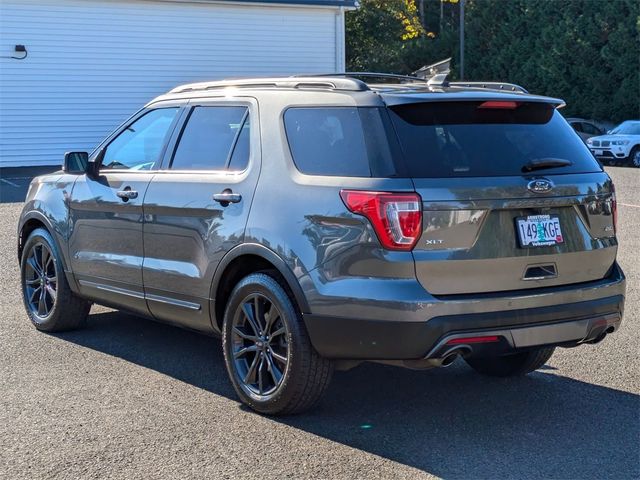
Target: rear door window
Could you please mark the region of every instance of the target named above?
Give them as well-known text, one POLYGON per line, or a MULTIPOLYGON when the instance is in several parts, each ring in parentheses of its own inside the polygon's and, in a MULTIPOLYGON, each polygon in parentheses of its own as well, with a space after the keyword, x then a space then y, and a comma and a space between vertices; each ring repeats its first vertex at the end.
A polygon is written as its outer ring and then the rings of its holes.
POLYGON ((242 157, 233 162, 245 169, 249 151, 248 140, 248 133, 242 136, 243 126, 248 116, 248 108, 240 106, 198 106, 192 110, 179 138, 170 169, 175 170, 224 170, 228 168, 235 150, 243 150, 242 157), (237 140, 241 140, 239 146, 237 140))
POLYGON ((390 115, 400 141, 407 175, 413 177, 446 177, 501 176, 522 175, 524 166, 533 161, 551 159, 569 160, 571 165, 537 170, 534 173, 549 174, 580 173, 602 171, 598 164, 582 141, 551 104, 530 102, 466 102, 437 102, 406 104, 390 108, 390 115))
POLYGON ((292 107, 285 112, 284 119, 287 137, 294 162, 299 171, 305 174, 316 175, 358 177, 383 177, 392 175, 394 171, 392 147, 388 141, 388 134, 392 131, 384 109, 377 108, 335 107, 292 107))

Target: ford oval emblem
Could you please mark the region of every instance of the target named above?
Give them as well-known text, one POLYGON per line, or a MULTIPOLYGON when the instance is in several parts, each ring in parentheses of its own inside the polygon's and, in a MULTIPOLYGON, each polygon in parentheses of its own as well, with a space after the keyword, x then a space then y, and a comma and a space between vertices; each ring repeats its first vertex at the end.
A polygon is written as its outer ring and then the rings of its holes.
POLYGON ((553 189, 553 184, 550 180, 546 179, 535 179, 531 181, 527 184, 528 190, 535 193, 547 193, 553 189))

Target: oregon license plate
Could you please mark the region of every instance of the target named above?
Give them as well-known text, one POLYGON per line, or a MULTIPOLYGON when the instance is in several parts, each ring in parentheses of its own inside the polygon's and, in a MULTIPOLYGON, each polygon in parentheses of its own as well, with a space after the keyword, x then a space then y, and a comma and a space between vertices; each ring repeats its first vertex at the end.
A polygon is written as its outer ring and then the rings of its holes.
POLYGON ((530 247, 551 246, 563 243, 563 237, 558 215, 536 215, 534 216, 520 217, 516 219, 518 233, 521 247, 530 247))

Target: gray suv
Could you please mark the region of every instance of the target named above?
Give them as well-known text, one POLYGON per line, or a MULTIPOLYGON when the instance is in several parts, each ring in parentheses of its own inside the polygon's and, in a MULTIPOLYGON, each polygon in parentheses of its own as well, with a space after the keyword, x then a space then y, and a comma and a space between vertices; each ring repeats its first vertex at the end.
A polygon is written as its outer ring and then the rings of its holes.
POLYGON ((557 110, 563 101, 531 94, 511 84, 450 83, 443 79, 357 74, 342 75, 252 79, 184 85, 154 99, 117 129, 92 153, 66 153, 63 170, 33 179, 20 220, 18 252, 25 309, 37 330, 55 332, 83 326, 92 302, 221 337, 228 374, 240 399, 256 411, 269 414, 297 413, 314 405, 328 386, 334 368, 347 369, 367 360, 417 369, 446 366, 460 357, 481 374, 500 376, 522 375, 542 367, 556 348, 598 342, 621 325, 626 281, 616 261, 616 200, 612 181, 557 110))

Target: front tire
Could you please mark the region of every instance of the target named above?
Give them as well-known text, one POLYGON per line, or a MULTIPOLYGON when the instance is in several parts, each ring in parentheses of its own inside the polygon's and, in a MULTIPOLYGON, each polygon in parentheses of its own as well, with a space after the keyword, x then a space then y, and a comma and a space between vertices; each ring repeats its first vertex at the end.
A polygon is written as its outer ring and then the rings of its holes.
POLYGON ((233 386, 243 403, 259 413, 277 415, 299 413, 312 407, 317 403, 329 384, 333 369, 332 363, 318 354, 313 347, 306 331, 301 315, 294 302, 283 286, 277 281, 275 272, 253 273, 240 281, 231 294, 225 310, 223 329, 223 348, 226 367, 233 386))
POLYGON ((631 166, 635 168, 640 168, 640 147, 636 146, 631 151, 629 158, 631 166))
POLYGON ((532 372, 543 366, 551 357, 556 347, 543 347, 518 353, 499 356, 479 358, 469 358, 465 361, 476 371, 484 375, 498 377, 522 376, 532 372))
POLYGON ((77 296, 72 292, 65 275, 59 251, 49 232, 42 228, 38 228, 31 233, 25 243, 21 259, 21 282, 23 294, 23 302, 28 315, 32 323, 39 331, 56 332, 79 328, 85 324, 91 303, 77 296))

